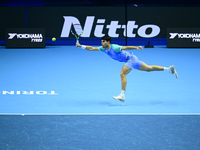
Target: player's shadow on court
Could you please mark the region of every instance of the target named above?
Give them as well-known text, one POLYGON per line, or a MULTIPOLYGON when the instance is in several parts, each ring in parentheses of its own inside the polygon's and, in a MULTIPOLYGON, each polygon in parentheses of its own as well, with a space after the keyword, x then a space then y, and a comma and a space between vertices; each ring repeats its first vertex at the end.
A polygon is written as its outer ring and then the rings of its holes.
POLYGON ((121 106, 130 106, 125 103, 120 102, 113 100, 113 102, 103 101, 99 102, 100 105, 104 105, 112 107, 121 106))

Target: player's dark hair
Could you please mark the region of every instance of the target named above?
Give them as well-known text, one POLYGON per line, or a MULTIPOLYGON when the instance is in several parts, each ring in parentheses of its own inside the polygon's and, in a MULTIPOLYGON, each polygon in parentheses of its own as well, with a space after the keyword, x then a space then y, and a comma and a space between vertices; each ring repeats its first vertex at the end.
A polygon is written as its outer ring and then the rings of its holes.
POLYGON ((100 39, 103 40, 104 40, 108 42, 109 40, 111 44, 111 37, 109 36, 104 36, 100 39))

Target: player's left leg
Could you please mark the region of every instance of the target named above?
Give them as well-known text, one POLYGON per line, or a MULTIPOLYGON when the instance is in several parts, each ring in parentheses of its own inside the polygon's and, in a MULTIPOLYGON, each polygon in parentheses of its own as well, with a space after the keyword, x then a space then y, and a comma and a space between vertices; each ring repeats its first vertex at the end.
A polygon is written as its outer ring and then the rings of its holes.
POLYGON ((143 62, 141 66, 140 65, 139 70, 144 71, 149 71, 147 72, 154 71, 164 71, 164 67, 155 65, 150 66, 143 62))
POLYGON ((178 74, 174 66, 173 65, 168 68, 166 67, 161 66, 153 65, 150 66, 143 62, 141 66, 140 65, 139 70, 144 71, 149 71, 147 72, 154 71, 164 71, 164 70, 168 71, 168 72, 173 74, 173 76, 174 74, 176 78, 178 78, 178 74))

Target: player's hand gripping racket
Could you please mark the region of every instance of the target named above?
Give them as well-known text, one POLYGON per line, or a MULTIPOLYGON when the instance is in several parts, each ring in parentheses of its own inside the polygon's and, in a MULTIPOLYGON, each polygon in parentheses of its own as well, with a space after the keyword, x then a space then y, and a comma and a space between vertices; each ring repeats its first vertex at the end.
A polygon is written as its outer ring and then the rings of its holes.
POLYGON ((84 33, 83 32, 82 28, 80 24, 73 24, 73 27, 75 27, 71 29, 71 33, 76 37, 76 44, 79 45, 79 40, 80 36, 84 33))

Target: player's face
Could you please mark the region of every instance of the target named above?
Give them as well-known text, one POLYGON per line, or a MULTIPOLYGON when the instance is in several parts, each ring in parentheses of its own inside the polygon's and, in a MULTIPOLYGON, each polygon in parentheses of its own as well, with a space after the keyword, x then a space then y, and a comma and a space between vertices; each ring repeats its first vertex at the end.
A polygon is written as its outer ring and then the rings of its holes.
POLYGON ((105 48, 109 46, 109 42, 105 40, 101 40, 102 47, 105 48))

